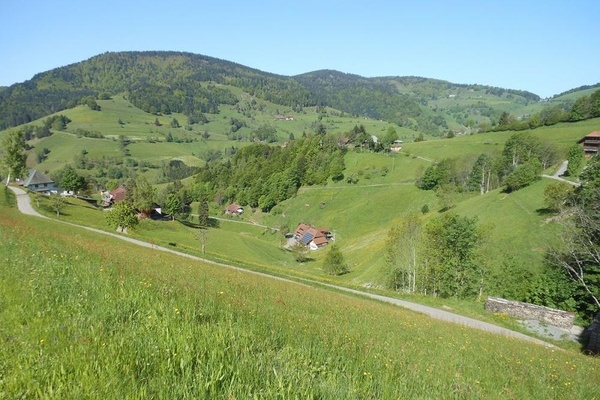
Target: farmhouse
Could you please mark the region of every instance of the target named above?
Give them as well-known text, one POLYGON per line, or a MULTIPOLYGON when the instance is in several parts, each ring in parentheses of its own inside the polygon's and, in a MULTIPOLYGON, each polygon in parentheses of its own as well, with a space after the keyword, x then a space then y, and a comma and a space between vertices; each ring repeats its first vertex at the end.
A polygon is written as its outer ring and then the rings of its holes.
POLYGON ((290 121, 294 121, 294 117, 290 115, 287 115, 279 114, 275 116, 276 121, 277 120, 290 121))
POLYGON ((582 145, 586 157, 590 157, 598 153, 600 146, 600 131, 594 131, 585 136, 577 142, 582 145))
POLYGON ((232 203, 225 209, 225 213, 226 215, 237 216, 241 216, 243 212, 243 207, 240 206, 234 203, 232 203))
POLYGON ((124 183, 118 187, 110 192, 106 191, 101 191, 102 201, 103 206, 110 206, 121 201, 125 200, 126 196, 126 189, 124 183))
POLYGON ((398 152, 402 149, 403 141, 401 140, 395 140, 391 145, 390 150, 393 152, 398 152))
POLYGON ((23 186, 30 190, 38 192, 48 193, 59 190, 54 181, 45 175, 36 170, 31 170, 28 177, 23 184, 23 186))
POLYGON ((325 228, 315 228, 306 224, 300 223, 296 229, 294 235, 295 240, 298 242, 309 246, 311 250, 316 250, 327 245, 329 241, 332 237, 329 229, 325 228))

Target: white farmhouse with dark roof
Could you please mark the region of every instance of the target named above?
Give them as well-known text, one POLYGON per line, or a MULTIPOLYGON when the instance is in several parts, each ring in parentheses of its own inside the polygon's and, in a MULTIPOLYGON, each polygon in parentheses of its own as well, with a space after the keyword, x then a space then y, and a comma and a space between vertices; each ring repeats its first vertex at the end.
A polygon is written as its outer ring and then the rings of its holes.
POLYGON ((58 187, 54 181, 48 177, 35 169, 34 169, 30 171, 28 178, 24 181, 23 186, 29 190, 39 192, 49 193, 53 191, 57 191, 58 187))

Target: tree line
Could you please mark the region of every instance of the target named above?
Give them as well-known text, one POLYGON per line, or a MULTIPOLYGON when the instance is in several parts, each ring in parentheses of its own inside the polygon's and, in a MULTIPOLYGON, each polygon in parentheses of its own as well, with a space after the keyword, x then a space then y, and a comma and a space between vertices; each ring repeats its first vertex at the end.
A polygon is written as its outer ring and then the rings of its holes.
POLYGON ((561 122, 575 122, 600 117, 600 90, 597 90, 589 96, 585 95, 577 98, 571 106, 560 106, 558 105, 544 108, 542 111, 533 114, 526 118, 520 120, 516 118, 508 112, 503 112, 500 116, 497 126, 493 129, 494 131, 509 130, 520 131, 518 130, 534 129, 541 126, 547 126, 554 125, 561 122))
POLYGON ((285 147, 273 146, 262 143, 256 143, 238 150, 229 161, 208 163, 196 173, 193 188, 197 198, 205 196, 215 200, 218 204, 235 201, 240 204, 269 211, 279 203, 293 196, 302 185, 310 185, 325 184, 330 177, 343 178, 345 148, 341 146, 333 135, 311 135, 292 141, 285 147))
MULTIPOLYGON (((527 186, 540 177, 542 170, 558 162, 558 151, 554 145, 539 138, 528 132, 517 132, 508 139, 500 155, 483 153, 474 161, 462 158, 446 158, 428 167, 417 181, 417 186, 424 190, 436 190, 441 196, 445 192, 478 192, 483 194, 502 186, 506 192, 511 192, 527 186)), ((583 157, 583 153, 579 152, 573 155, 573 160, 583 157)))
MULTIPOLYGON (((424 224, 418 217, 411 217, 389 231, 387 249, 388 283, 391 288, 410 293, 419 293, 445 297, 473 298, 485 293, 576 312, 585 321, 591 321, 600 308, 600 208, 597 203, 600 198, 600 156, 596 155, 585 164, 583 149, 575 144, 568 152, 569 166, 568 175, 580 178, 580 186, 576 187, 562 182, 551 183, 545 187, 544 198, 548 212, 555 213, 562 228, 561 243, 546 250, 545 271, 535 276, 525 266, 519 265, 508 254, 502 262, 502 271, 493 271, 487 267, 481 253, 486 236, 483 229, 477 225, 477 219, 464 217, 448 212, 424 224)), ((519 132, 510 137, 500 156, 481 154, 473 164, 464 160, 447 158, 427 168, 417 184, 424 190, 436 190, 442 211, 452 209, 452 202, 444 201, 444 196, 457 191, 473 191, 483 193, 501 187, 508 192, 520 189, 539 178, 540 171, 557 161, 555 148, 526 132, 519 132)))

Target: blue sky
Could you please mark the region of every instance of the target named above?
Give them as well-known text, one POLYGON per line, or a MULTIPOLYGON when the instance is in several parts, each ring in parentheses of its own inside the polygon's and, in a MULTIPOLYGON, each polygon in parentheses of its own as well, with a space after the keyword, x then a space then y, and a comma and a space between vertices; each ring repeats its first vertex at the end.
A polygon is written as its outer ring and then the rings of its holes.
POLYGON ((228 0, 196 1, 123 1, 0 0, 0 85, 6 86, 27 80, 37 73, 81 61, 107 51, 162 50, 184 51, 220 58, 276 74, 291 75, 322 69, 330 69, 366 76, 419 76, 447 80, 455 83, 480 84, 531 91, 545 98, 576 87, 600 82, 600 0, 544 1, 442 1, 401 1, 381 0, 359 1, 295 0, 235 1, 228 0))

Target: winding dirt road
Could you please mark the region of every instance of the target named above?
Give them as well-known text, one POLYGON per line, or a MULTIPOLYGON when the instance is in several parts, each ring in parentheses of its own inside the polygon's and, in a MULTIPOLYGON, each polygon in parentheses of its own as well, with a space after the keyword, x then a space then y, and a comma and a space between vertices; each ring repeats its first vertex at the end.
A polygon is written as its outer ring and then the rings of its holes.
MULTIPOLYGON (((101 234, 111 236, 118 239, 144 247, 166 252, 190 259, 212 264, 246 273, 253 274, 294 284, 304 285, 313 287, 317 286, 330 288, 340 291, 392 304, 424 314, 432 318, 465 326, 493 333, 531 342, 548 347, 556 347, 551 344, 533 337, 485 322, 466 317, 442 310, 390 297, 364 292, 357 290, 310 280, 302 279, 305 284, 297 281, 248 270, 231 265, 216 262, 163 247, 114 233, 61 221, 58 222, 101 234)), ((18 210, 24 214, 40 218, 51 219, 37 212, 32 206, 28 194, 20 188, 8 186, 16 194, 18 210)))

